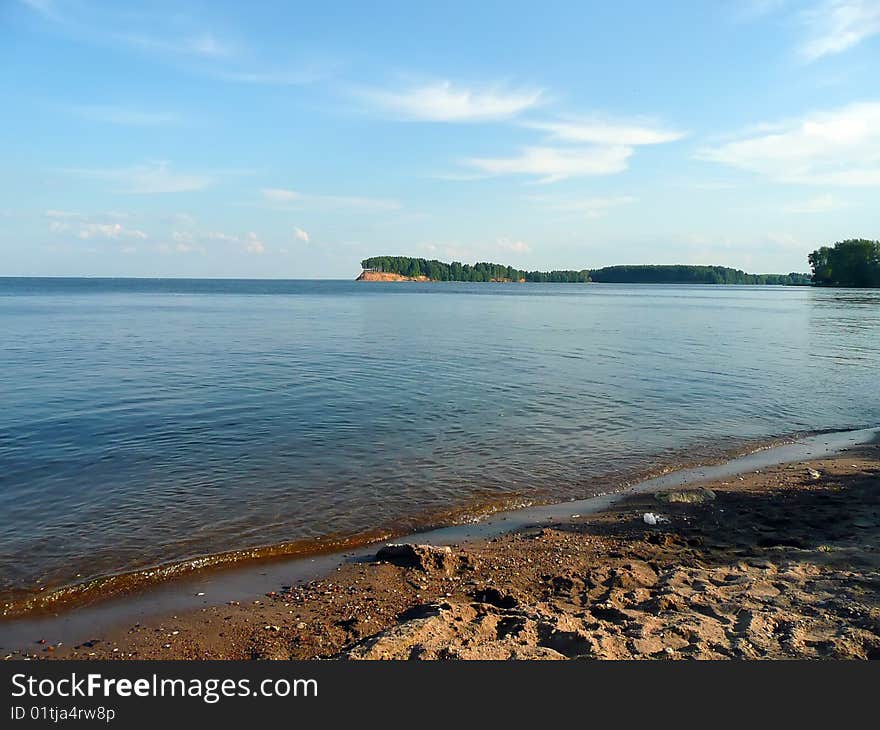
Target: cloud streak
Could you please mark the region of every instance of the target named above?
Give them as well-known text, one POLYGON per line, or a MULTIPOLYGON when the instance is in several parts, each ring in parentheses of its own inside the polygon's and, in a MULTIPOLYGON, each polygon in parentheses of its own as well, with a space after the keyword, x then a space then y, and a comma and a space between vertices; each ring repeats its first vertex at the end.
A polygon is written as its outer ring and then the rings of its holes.
POLYGON ((109 221, 105 219, 116 217, 110 214, 103 216, 104 220, 95 221, 82 214, 56 210, 47 210, 45 216, 49 221, 48 228, 51 233, 72 235, 81 240, 105 239, 114 240, 130 239, 139 240, 145 240, 150 237, 143 231, 125 226, 117 221, 109 221))
POLYGON ((815 61, 824 57, 841 53, 858 45, 865 40, 880 33, 880 3, 875 0, 824 0, 801 14, 801 22, 807 28, 808 38, 799 49, 801 56, 808 61, 815 61))
POLYGON ((509 175, 523 175, 537 177, 540 183, 549 183, 575 177, 610 175, 624 171, 633 152, 632 147, 618 145, 613 146, 569 147, 564 148, 550 147, 524 147, 517 156, 497 158, 472 157, 462 160, 461 164, 490 176, 509 175))
POLYGON ((748 134, 738 139, 700 150, 697 155, 698 159, 714 162, 761 175, 780 182, 791 183, 851 186, 880 186, 880 102, 863 102, 829 111, 815 113, 800 119, 772 125, 773 132, 748 134))
POLYGON ((380 113, 404 121, 439 122, 485 122, 509 119, 542 103, 544 92, 539 89, 512 89, 501 86, 474 88, 453 85, 451 81, 445 80, 394 91, 379 89, 359 89, 354 94, 380 113))
POLYGON ((189 192, 202 190, 212 185, 215 180, 213 175, 200 173, 175 172, 168 161, 159 161, 121 168, 90 169, 74 168, 65 171, 70 174, 84 178, 104 181, 111 185, 112 192, 135 195, 144 195, 189 192))
POLYGON ((392 212, 400 210, 402 206, 400 202, 395 199, 368 197, 307 194, 292 190, 277 188, 268 188, 261 191, 262 198, 269 203, 288 209, 303 209, 308 208, 330 210, 351 210, 365 212, 392 212))
POLYGON ((687 135, 683 132, 665 129, 656 125, 594 119, 573 119, 554 121, 535 121, 523 122, 522 126, 546 132, 553 140, 566 142, 629 146, 654 145, 678 141, 687 135))
POLYGON ((21 4, 73 40, 101 47, 122 48, 146 55, 164 63, 171 63, 191 72, 222 81, 234 83, 285 86, 306 84, 327 76, 327 68, 318 69, 314 64, 302 69, 256 65, 251 50, 212 29, 202 22, 189 20, 183 13, 130 13, 122 3, 97 4, 84 0, 75 3, 52 0, 18 0, 21 4))

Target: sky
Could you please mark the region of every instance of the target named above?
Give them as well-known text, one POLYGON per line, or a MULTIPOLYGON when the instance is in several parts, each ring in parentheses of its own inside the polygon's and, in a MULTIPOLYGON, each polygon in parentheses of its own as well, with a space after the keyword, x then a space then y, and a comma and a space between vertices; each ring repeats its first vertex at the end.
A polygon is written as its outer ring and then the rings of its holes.
POLYGON ((807 271, 807 252, 840 239, 880 236, 880 0, 697 0, 590 2, 586 0, 397 2, 188 1, 0 0, 0 276, 67 276, 353 278, 370 255, 408 255, 466 262, 491 261, 525 269, 592 268, 615 264, 670 263, 726 265, 757 273, 807 271))

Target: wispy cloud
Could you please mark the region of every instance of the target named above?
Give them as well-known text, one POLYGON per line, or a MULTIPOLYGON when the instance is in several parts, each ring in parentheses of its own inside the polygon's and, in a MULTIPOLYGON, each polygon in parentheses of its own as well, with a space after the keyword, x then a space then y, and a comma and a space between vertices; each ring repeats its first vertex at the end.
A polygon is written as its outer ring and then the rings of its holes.
POLYGON ((569 147, 562 148, 552 147, 527 147, 522 149, 517 156, 502 158, 485 158, 473 157, 462 160, 463 165, 489 175, 524 175, 538 177, 538 182, 548 183, 574 177, 609 175, 624 171, 633 152, 632 147, 618 145, 614 146, 569 147))
POLYGON ((128 13, 125 6, 99 5, 89 2, 60 2, 56 0, 20 0, 20 2, 76 39, 103 44, 124 45, 147 52, 216 59, 232 56, 236 50, 234 44, 217 36, 214 32, 190 23, 181 23, 181 16, 160 14, 128 13))
POLYGON ((807 30, 808 38, 799 49, 802 56, 808 61, 814 61, 823 57, 843 52, 880 33, 880 3, 876 0, 823 0, 801 14, 801 21, 807 30))
POLYGON ((330 210, 343 209, 367 212, 393 212, 401 209, 402 205, 398 200, 386 198, 308 194, 292 190, 276 188, 271 188, 260 191, 263 199, 269 203, 289 209, 296 209, 300 210, 305 208, 330 210))
POLYGON ((526 127, 547 132, 552 140, 569 142, 632 146, 651 145, 673 142, 683 138, 687 135, 681 131, 666 129, 657 124, 608 120, 597 118, 588 118, 586 119, 566 119, 554 121, 528 121, 521 124, 526 127))
POLYGON ((464 243, 456 241, 436 241, 421 243, 415 247, 427 257, 436 258, 447 261, 458 261, 468 263, 480 261, 498 261, 503 264, 508 262, 499 260, 518 255, 527 254, 533 251, 532 246, 522 239, 505 235, 496 237, 488 240, 484 239, 464 243))
POLYGON ((123 3, 97 3, 87 0, 72 2, 61 0, 19 0, 57 30, 73 40, 102 47, 120 48, 147 55, 161 62, 174 64, 189 72, 233 83, 287 86, 310 83, 328 75, 330 66, 312 63, 300 68, 258 61, 252 49, 210 27, 210 20, 194 20, 183 13, 133 12, 123 3))
POLYGON ((205 234, 205 238, 211 241, 217 241, 229 243, 239 242, 239 238, 237 236, 218 231, 212 231, 205 234))
POLYGON ((393 91, 384 89, 357 89, 354 94, 379 112, 396 119, 407 121, 442 122, 483 122, 509 119, 541 103, 544 95, 543 89, 516 89, 498 85, 485 87, 456 86, 451 81, 445 80, 393 91))
POLYGON ((573 198, 561 199, 549 196, 530 196, 526 199, 539 205, 547 210, 577 215, 590 219, 597 219, 605 216, 611 209, 636 203, 638 198, 631 196, 616 196, 573 198))
POLYGON ((297 86, 310 84, 328 77, 330 73, 330 67, 322 68, 308 66, 300 69, 294 69, 232 70, 214 69, 206 72, 211 76, 219 80, 241 84, 248 84, 260 86, 297 86))
POLYGON ((244 246, 244 250, 248 253, 256 255, 263 255, 266 251, 266 246, 255 232, 249 232, 245 235, 243 244, 244 246))
POLYGON ((45 216, 49 221, 48 228, 51 233, 73 236, 81 240, 103 239, 118 240, 126 239, 145 240, 150 238, 144 231, 126 226, 111 218, 117 217, 112 214, 106 214, 94 221, 90 216, 79 213, 55 210, 47 210, 45 216))
POLYGON ((125 44, 141 50, 153 53, 181 55, 214 60, 232 57, 236 53, 233 45, 220 39, 211 32, 199 32, 188 34, 170 34, 166 36, 147 35, 143 33, 122 31, 113 31, 108 34, 108 39, 125 44))
POLYGON ((829 185, 880 186, 880 102, 863 102, 830 111, 811 114, 806 117, 772 126, 779 131, 746 135, 738 139, 699 151, 697 157, 762 175, 780 182, 829 185))
POLYGON ((175 172, 168 161, 158 161, 121 168, 88 169, 76 168, 65 170, 69 173, 81 177, 104 181, 110 184, 113 192, 138 195, 188 192, 202 190, 213 184, 215 180, 214 175, 202 173, 175 172))
POLYGON ((104 123, 127 126, 164 126, 176 124, 180 122, 179 116, 173 113, 143 110, 117 105, 76 105, 70 109, 76 115, 89 120, 104 123))
POLYGON ((202 232, 191 230, 175 230, 160 247, 162 253, 207 253, 212 246, 216 249, 217 245, 226 252, 237 251, 252 255, 262 255, 270 252, 269 248, 258 233, 251 231, 242 234, 217 231, 202 232))
POLYGON ((127 228, 119 223, 88 223, 82 225, 77 234, 78 238, 82 239, 103 238, 110 239, 131 238, 140 240, 144 240, 148 238, 147 234, 140 230, 127 228))

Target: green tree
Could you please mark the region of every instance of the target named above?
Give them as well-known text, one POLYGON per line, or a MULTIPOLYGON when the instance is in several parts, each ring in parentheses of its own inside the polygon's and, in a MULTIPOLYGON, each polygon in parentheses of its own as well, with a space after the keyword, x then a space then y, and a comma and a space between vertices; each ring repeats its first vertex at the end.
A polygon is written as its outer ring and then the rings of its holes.
POLYGON ((880 287, 880 242, 864 239, 850 239, 836 243, 831 247, 821 247, 809 254, 808 259, 813 272, 812 279, 814 284, 826 286, 857 287, 861 288, 872 287, 880 287))

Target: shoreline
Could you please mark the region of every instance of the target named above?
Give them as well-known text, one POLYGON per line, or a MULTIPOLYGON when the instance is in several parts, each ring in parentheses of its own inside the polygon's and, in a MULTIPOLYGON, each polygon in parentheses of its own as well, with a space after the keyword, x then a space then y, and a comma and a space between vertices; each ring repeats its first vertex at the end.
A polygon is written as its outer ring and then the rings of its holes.
MULTIPOLYGON (((38 633, 50 645, 84 640, 84 636, 138 619, 214 608, 233 599, 244 600, 276 591, 279 587, 316 579, 333 571, 369 559, 378 545, 374 542, 345 553, 335 552, 291 560, 287 558, 224 570, 207 571, 146 587, 134 592, 56 614, 28 615, 0 620, 0 645, 6 651, 30 646, 38 633)), ((525 530, 539 524, 566 524, 574 513, 580 516, 607 511, 619 502, 635 495, 722 479, 776 465, 819 458, 850 449, 875 439, 880 429, 862 429, 857 431, 822 433, 779 445, 757 449, 722 463, 673 471, 626 487, 618 491, 588 498, 492 514, 481 522, 453 525, 405 537, 404 541, 431 544, 467 544, 525 530)))
POLYGON ((228 602, 95 631, 89 639, 73 645, 32 644, 25 652, 6 652, 8 659, 567 659, 880 658, 880 438, 833 455, 766 467, 699 486, 632 492, 599 511, 531 525, 497 536, 439 548, 419 544, 349 562, 310 580, 281 586, 254 600, 228 602), (661 518, 652 526, 643 517, 649 512, 661 518))
POLYGON ((6 595, 0 603, 0 638, 5 625, 15 621, 54 616, 103 602, 124 600, 142 592, 186 582, 226 571, 246 571, 273 564, 308 560, 324 556, 343 556, 395 539, 409 539, 416 535, 494 523, 499 515, 505 522, 512 513, 529 519, 530 512, 576 502, 580 504, 606 495, 623 494, 630 488, 681 475, 688 480, 709 478, 712 470, 754 455, 788 446, 830 438, 844 446, 850 438, 872 432, 871 427, 840 431, 822 430, 753 440, 700 459, 686 458, 690 450, 683 451, 667 463, 636 471, 628 476, 595 480, 595 488, 582 497, 553 496, 537 492, 530 495, 507 495, 494 500, 475 500, 423 518, 408 517, 358 533, 326 536, 308 540, 296 540, 223 551, 163 563, 44 588, 39 591, 24 589, 6 595))

